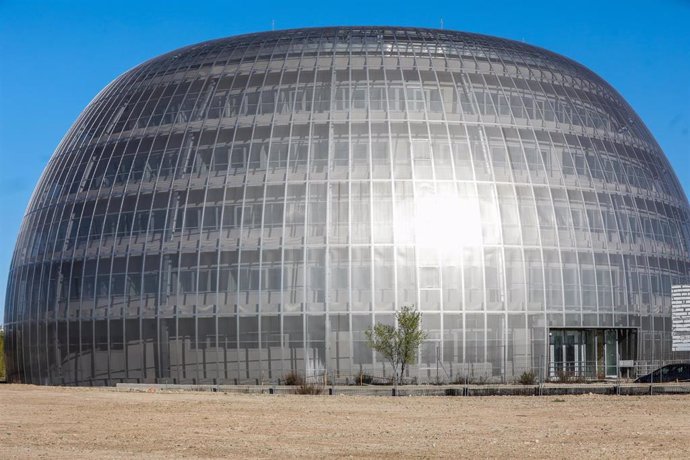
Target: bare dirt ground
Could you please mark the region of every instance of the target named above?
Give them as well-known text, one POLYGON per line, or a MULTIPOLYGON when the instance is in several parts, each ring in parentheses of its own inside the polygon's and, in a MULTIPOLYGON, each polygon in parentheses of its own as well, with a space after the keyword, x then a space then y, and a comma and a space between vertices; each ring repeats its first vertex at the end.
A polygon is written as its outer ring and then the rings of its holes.
POLYGON ((255 395, 208 393, 139 393, 100 389, 41 387, 22 385, 0 385, 0 458, 229 458, 399 457, 430 458, 442 457, 541 458, 690 458, 690 396, 649 396, 471 397, 406 397, 255 395))

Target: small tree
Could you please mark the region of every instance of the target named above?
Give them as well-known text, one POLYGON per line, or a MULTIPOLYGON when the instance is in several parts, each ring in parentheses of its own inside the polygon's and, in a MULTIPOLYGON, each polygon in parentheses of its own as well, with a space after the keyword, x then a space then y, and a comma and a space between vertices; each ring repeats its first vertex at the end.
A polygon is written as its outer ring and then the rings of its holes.
POLYGON ((415 362, 417 351, 422 341, 427 337, 427 333, 421 329, 421 312, 415 311, 414 306, 404 306, 395 315, 397 327, 380 323, 365 332, 368 346, 378 352, 386 358, 393 368, 395 376, 395 383, 401 383, 406 366, 415 362))

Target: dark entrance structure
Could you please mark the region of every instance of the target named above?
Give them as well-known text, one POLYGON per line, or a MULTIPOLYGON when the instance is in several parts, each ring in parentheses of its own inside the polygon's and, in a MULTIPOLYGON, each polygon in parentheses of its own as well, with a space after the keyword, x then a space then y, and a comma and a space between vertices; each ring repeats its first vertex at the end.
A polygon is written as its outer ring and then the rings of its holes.
POLYGON ((595 329, 550 329, 549 334, 549 377, 563 379, 595 379, 612 378, 626 375, 637 355, 637 330, 630 328, 611 329, 607 328, 595 329))

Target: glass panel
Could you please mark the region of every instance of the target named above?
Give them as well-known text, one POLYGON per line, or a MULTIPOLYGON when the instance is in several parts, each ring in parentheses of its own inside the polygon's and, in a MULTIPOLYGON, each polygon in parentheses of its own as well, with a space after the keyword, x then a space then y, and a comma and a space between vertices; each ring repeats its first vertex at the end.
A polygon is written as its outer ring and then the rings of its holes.
POLYGON ((29 383, 112 385, 121 381, 189 383, 276 383, 292 370, 316 376, 333 369, 344 384, 361 371, 379 376, 385 367, 366 345, 364 331, 376 321, 392 323, 394 309, 411 304, 426 312, 425 323, 431 331, 409 376, 432 381, 441 362, 446 375, 507 381, 551 356, 565 373, 596 375, 612 374, 616 341, 626 359, 657 361, 671 357, 670 286, 687 281, 690 213, 685 195, 649 132, 621 98, 593 74, 535 49, 457 33, 366 28, 284 31, 211 42, 150 60, 108 87, 90 104, 65 136, 39 180, 21 226, 8 279, 6 323, 9 378, 29 383), (547 342, 548 326, 557 337, 547 342))

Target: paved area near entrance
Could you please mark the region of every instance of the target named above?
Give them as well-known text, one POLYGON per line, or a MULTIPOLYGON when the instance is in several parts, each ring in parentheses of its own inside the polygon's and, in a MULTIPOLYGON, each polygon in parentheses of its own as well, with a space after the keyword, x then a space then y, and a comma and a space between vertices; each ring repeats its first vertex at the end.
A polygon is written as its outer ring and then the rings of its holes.
POLYGON ((412 397, 312 396, 171 392, 127 392, 110 389, 93 389, 0 385, 0 458, 182 458, 216 458, 239 457, 266 458, 343 456, 392 458, 396 457, 603 458, 690 458, 690 396, 607 396, 593 395, 546 397, 412 397))

